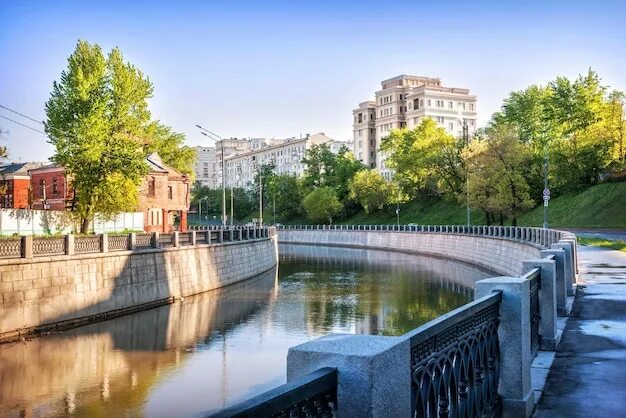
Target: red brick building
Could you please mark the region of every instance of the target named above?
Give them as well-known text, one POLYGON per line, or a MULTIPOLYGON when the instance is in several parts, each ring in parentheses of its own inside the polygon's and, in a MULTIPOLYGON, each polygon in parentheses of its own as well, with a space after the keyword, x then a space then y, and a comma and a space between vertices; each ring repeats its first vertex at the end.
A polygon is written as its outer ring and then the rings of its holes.
POLYGON ((188 177, 165 165, 157 153, 152 153, 146 158, 151 170, 142 183, 139 190, 139 202, 138 209, 144 213, 144 230, 151 232, 169 232, 173 230, 185 231, 187 227, 187 215, 190 197, 190 181, 188 177))
POLYGON ((41 163, 27 162, 29 163, 16 163, 7 165, 0 167, 0 207, 4 208, 19 209, 26 209, 30 208, 30 179, 29 170, 34 169, 41 166, 41 163))
MULTIPOLYGON (((152 153, 146 159, 150 171, 139 187, 139 201, 136 210, 144 213, 144 230, 150 232, 170 232, 174 230, 186 231, 187 227, 187 215, 190 197, 190 181, 188 177, 165 165, 157 153, 152 153)), ((30 170, 30 177, 32 193, 32 209, 63 210, 72 208, 73 190, 63 167, 52 164, 30 170)))
POLYGON ((73 191, 71 188, 71 182, 67 179, 64 167, 54 164, 51 164, 30 170, 30 181, 32 193, 32 209, 64 210, 71 207, 73 196, 73 191))

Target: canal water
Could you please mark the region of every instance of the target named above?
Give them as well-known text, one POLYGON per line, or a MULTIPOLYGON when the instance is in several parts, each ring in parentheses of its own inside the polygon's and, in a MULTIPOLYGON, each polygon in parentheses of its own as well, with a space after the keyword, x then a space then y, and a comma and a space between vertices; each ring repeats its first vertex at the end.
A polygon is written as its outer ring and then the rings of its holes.
POLYGON ((490 276, 486 272, 468 265, 441 259, 380 251, 281 244, 279 268, 234 286, 187 298, 181 302, 56 334, 14 344, 0 345, 0 416, 174 417, 200 417, 285 382, 287 348, 329 333, 400 335, 472 299, 474 281, 490 276))

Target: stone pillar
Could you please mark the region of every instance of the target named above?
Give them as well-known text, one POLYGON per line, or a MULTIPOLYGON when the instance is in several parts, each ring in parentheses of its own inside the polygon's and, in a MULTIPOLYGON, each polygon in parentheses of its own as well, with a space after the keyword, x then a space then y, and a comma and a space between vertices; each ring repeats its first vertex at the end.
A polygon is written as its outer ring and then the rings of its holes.
POLYGON ((174 247, 180 247, 180 238, 179 231, 174 231, 173 234, 173 243, 174 247))
POLYGON ((159 232, 153 232, 152 235, 152 248, 159 248, 159 232))
POLYGON ((541 337, 541 350, 555 351, 558 345, 557 330, 556 277, 556 268, 554 260, 542 259, 532 259, 523 261, 523 271, 529 271, 535 268, 540 268, 541 272, 539 292, 539 310, 540 314, 539 333, 541 337))
POLYGON ((188 228, 187 211, 185 210, 181 211, 180 212, 180 223, 179 228, 181 232, 186 232, 188 228))
POLYGON ((502 300, 500 308, 500 324, 498 330, 498 335, 500 343, 500 377, 498 391, 502 398, 503 406, 503 416, 508 417, 530 417, 534 406, 534 395, 531 383, 530 317, 529 313, 530 307, 530 290, 529 281, 516 277, 496 277, 482 280, 476 282, 476 298, 480 298, 488 295, 495 291, 502 291, 502 300))
POLYGON ((212 231, 207 229, 205 232, 206 234, 206 240, 207 244, 211 244, 212 240, 212 231))
POLYGON ((567 316, 568 314, 566 301, 567 297, 567 291, 565 277, 565 251, 561 249, 552 249, 548 250, 541 250, 540 253, 542 257, 552 255, 554 256, 556 277, 556 296, 557 316, 567 316))
POLYGON ((21 257, 29 259, 33 258, 33 236, 31 235, 21 236, 21 257))
POLYGON ((74 255, 75 253, 74 235, 72 234, 67 234, 69 235, 65 235, 65 254, 68 255, 74 255))
POLYGON ((107 253, 108 251, 108 234, 101 234, 100 237, 100 251, 103 253, 107 253))
POLYGON ((224 242, 224 230, 220 228, 219 231, 218 238, 219 236, 219 242, 222 243, 224 242))
POLYGON ((191 245, 194 245, 194 247, 197 243, 196 231, 194 230, 190 232, 190 235, 191 245))
POLYGON ((564 250, 565 254, 565 266, 564 271, 567 296, 574 296, 573 284, 575 279, 574 278, 574 271, 572 243, 568 242, 559 242, 551 246, 552 249, 560 249, 564 250))
POLYGON ((135 250, 136 248, 136 233, 130 233, 130 237, 129 250, 135 250))
POLYGON ((571 243, 573 251, 572 264, 573 262, 574 283, 576 282, 576 274, 578 273, 577 256, 577 240, 575 236, 567 236, 559 240, 562 242, 571 243))
POLYGON ((287 359, 287 380, 290 381, 323 367, 335 367, 338 371, 338 387, 337 416, 344 418, 350 417, 359 418, 377 417, 381 418, 410 416, 411 398, 410 341, 406 338, 363 335, 331 334, 312 341, 290 348, 287 359))

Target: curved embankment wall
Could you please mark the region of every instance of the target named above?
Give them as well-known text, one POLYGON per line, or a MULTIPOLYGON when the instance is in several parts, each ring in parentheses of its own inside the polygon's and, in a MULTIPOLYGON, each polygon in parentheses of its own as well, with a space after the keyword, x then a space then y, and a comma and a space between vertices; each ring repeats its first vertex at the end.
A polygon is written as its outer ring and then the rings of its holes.
POLYGON ((12 341, 25 335, 35 334, 68 327, 169 303, 177 298, 217 289, 255 276, 273 268, 278 263, 276 236, 248 241, 133 251, 119 251, 107 253, 0 260, 0 342, 12 341))
POLYGON ((470 235, 417 232, 383 231, 304 230, 278 230, 279 243, 283 243, 364 248, 376 249, 433 256, 452 259, 471 264, 504 276, 519 276, 523 274, 522 262, 529 259, 540 258, 541 246, 508 238, 470 235))

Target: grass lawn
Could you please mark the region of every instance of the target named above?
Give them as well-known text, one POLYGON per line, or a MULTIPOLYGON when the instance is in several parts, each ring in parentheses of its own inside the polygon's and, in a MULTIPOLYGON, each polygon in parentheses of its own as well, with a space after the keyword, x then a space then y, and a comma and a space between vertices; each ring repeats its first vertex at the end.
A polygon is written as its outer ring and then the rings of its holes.
POLYGON ((626 241, 620 240, 614 241, 598 238, 592 238, 578 237, 577 240, 579 244, 589 246, 600 247, 607 248, 624 252, 626 252, 626 241))

